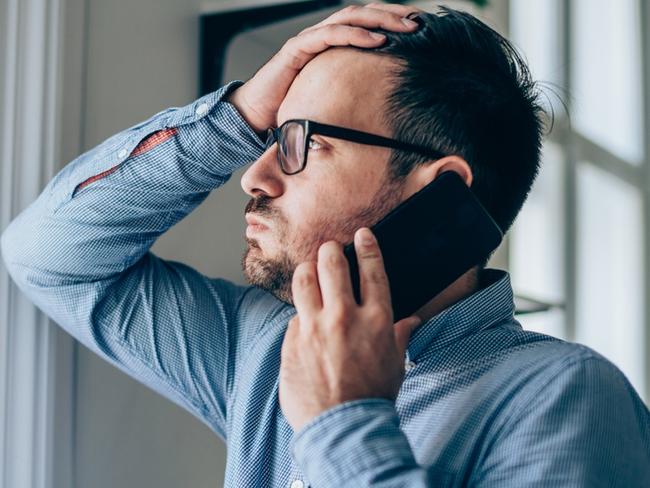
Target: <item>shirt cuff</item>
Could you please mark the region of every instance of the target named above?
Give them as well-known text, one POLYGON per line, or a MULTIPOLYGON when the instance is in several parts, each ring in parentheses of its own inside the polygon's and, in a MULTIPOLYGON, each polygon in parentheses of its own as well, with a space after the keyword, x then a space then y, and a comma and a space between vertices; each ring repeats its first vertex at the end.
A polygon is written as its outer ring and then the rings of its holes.
MULTIPOLYGON (((206 158, 204 164, 218 174, 223 175, 229 175, 238 169, 244 164, 259 158, 265 150, 266 141, 261 138, 243 117, 236 107, 226 99, 231 93, 245 82, 238 80, 233 80, 216 91, 201 98, 193 103, 200 108, 201 104, 205 104, 205 116, 207 120, 203 122, 207 128, 204 132, 196 132, 203 137, 195 141, 196 147, 201 147, 206 158), (210 156, 219 153, 224 155, 220 158, 216 159, 210 156)), ((199 122, 201 117, 189 119, 193 122, 199 122)))
POLYGON ((342 486, 354 479, 360 481, 370 481, 377 474, 401 467, 408 468, 417 466, 413 453, 406 436, 399 426, 399 418, 393 401, 382 398, 366 398, 348 401, 335 406, 321 413, 296 432, 290 443, 291 455, 314 486, 342 486))
POLYGON ((254 150, 264 148, 266 144, 266 139, 256 132, 244 118, 233 103, 227 100, 231 93, 246 82, 239 80, 234 80, 221 87, 217 92, 218 93, 212 105, 215 106, 217 101, 222 103, 231 113, 233 119, 246 135, 246 139, 250 142, 254 150))

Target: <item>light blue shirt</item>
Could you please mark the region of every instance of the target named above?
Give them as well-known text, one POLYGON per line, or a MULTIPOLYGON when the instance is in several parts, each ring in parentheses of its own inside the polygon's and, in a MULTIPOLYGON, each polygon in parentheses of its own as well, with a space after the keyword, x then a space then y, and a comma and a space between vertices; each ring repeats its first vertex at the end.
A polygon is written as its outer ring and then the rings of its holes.
POLYGON ((2 254, 14 282, 40 309, 92 351, 136 379, 191 412, 228 443, 225 486, 330 487, 563 486, 650 487, 650 413, 624 375, 606 359, 589 348, 524 330, 514 317, 513 295, 507 272, 485 269, 480 290, 420 325, 411 336, 406 359, 408 366, 397 401, 371 397, 345 402, 320 414, 295 433, 282 414, 277 398, 280 351, 287 324, 296 310, 258 287, 238 285, 221 278, 208 277, 183 264, 159 258, 148 250, 156 239, 229 179, 233 171, 261 156, 265 146, 232 105, 221 100, 225 93, 242 82, 234 82, 182 108, 171 108, 113 136, 66 165, 28 208, 15 218, 2 235, 2 254))

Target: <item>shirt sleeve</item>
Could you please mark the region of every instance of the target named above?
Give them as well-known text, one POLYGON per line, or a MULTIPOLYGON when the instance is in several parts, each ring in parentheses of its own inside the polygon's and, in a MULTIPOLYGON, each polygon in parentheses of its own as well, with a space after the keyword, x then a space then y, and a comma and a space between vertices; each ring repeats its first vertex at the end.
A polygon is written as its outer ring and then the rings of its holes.
MULTIPOLYGON (((487 439, 480 449, 486 453, 477 463, 469 481, 469 486, 486 487, 554 486, 560 487, 650 487, 650 413, 622 373, 602 356, 586 359, 582 358, 564 366, 561 373, 550 380, 530 400, 529 405, 513 410, 513 414, 495 438, 487 439)), ((291 454, 313 486, 341 488, 349 486, 398 487, 436 487, 435 466, 418 465, 406 436, 399 428, 399 419, 393 403, 387 399, 369 398, 346 402, 326 410, 296 432, 290 443, 291 454)))
POLYGON ((321 413, 296 432, 290 443, 291 454, 296 463, 300 466, 312 486, 341 488, 362 486, 423 488, 429 486, 427 470, 417 464, 407 438, 399 426, 399 418, 393 401, 381 398, 367 398, 344 402, 321 413))
POLYGON ((625 487, 650 487, 650 414, 638 395, 621 372, 607 360, 599 356, 580 359, 564 365, 561 372, 529 398, 526 405, 522 405, 493 440, 471 483, 475 486, 625 487))
POLYGON ((159 258, 148 250, 159 236, 198 206, 212 190, 224 184, 235 170, 263 154, 264 144, 232 105, 222 99, 242 82, 236 81, 181 108, 169 108, 113 136, 69 163, 49 182, 37 199, 17 216, 3 232, 1 242, 2 256, 15 283, 40 309, 84 345, 115 366, 186 409, 226 439, 226 409, 234 375, 234 368, 247 334, 235 325, 235 316, 250 289, 222 279, 212 279, 183 264, 159 258))

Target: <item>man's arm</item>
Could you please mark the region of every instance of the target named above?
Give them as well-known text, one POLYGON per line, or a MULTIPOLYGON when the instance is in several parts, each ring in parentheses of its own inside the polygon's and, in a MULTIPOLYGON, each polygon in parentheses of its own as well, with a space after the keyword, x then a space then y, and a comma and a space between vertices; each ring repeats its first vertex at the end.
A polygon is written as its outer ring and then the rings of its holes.
MULTIPOLYGON (((617 368, 601 357, 582 358, 564 364, 562 370, 520 408, 515 409, 490 446, 484 458, 479 461, 469 482, 471 486, 633 487, 650 487, 650 415, 633 388, 617 368)), ((411 488, 436 486, 435 466, 418 465, 406 436, 399 426, 399 419, 392 401, 380 398, 369 398, 345 402, 329 409, 313 419, 296 433, 290 446, 292 456, 314 486, 331 487, 361 486, 386 487, 402 486, 411 488)))
POLYGON ((2 253, 11 276, 28 297, 63 328, 97 354, 198 416, 224 437, 225 409, 234 361, 232 343, 242 339, 231 322, 247 288, 220 279, 210 279, 179 263, 162 260, 148 251, 156 238, 194 209, 214 189, 224 184, 235 169, 257 158, 264 150, 263 144, 231 104, 222 101, 222 97, 241 83, 235 82, 180 109, 173 107, 117 134, 69 163, 46 187, 35 202, 18 215, 2 234, 2 253))
POLYGON ((291 441, 290 449, 293 459, 301 468, 312 485, 325 488, 330 487, 340 488, 358 486, 423 488, 436 486, 426 467, 418 465, 405 433, 399 428, 399 418, 393 401, 382 398, 364 398, 341 403, 323 412, 297 431, 291 441))
POLYGON ((258 289, 239 286, 222 279, 208 279, 187 266, 158 258, 148 251, 156 238, 194 209, 214 189, 226 182, 234 170, 261 155, 264 148, 258 133, 275 124, 278 108, 299 70, 319 53, 333 46, 378 47, 386 38, 373 36, 367 29, 381 28, 406 32, 418 25, 402 22, 402 16, 415 9, 402 6, 381 5, 345 8, 287 41, 277 54, 241 87, 235 90, 230 104, 221 99, 230 95, 224 88, 181 109, 168 109, 112 137, 67 165, 46 187, 39 197, 11 223, 2 236, 2 253, 8 269, 20 288, 46 313, 91 350, 206 421, 218 433, 225 437, 225 420, 228 397, 246 336, 253 333, 232 323, 238 308, 266 307, 258 289))

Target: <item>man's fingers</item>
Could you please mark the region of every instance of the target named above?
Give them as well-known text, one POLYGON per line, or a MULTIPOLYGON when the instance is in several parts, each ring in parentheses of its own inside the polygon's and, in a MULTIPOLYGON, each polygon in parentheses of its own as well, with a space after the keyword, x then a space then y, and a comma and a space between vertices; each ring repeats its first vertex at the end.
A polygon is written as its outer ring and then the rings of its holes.
POLYGON ((322 307, 321 292, 319 287, 316 267, 316 263, 312 261, 306 261, 298 265, 294 271, 292 279, 292 296, 295 307, 298 313, 307 316, 312 316, 319 312, 322 307))
POLYGON ((320 23, 322 25, 335 24, 348 25, 362 27, 369 29, 381 28, 386 30, 398 32, 408 32, 417 28, 418 24, 415 22, 404 18, 404 16, 392 11, 377 8, 357 7, 350 6, 335 13, 320 23))
POLYGON ((419 316, 413 315, 401 320, 394 324, 394 333, 399 356, 404 357, 412 331, 422 323, 422 321, 419 316))
POLYGON ((325 19, 318 23, 303 29, 298 35, 315 30, 326 25, 334 24, 355 26, 370 29, 382 28, 389 31, 402 32, 409 32, 417 28, 417 23, 404 22, 403 19, 409 14, 420 10, 413 7, 407 7, 400 5, 383 4, 377 7, 368 5, 364 7, 358 6, 349 6, 334 13, 325 19))
POLYGON ((371 8, 385 11, 393 13, 398 15, 402 17, 405 17, 412 13, 420 13, 425 11, 416 7, 407 5, 396 4, 378 3, 374 2, 364 6, 364 8, 371 8))
POLYGON ((377 47, 385 41, 385 36, 379 35, 362 28, 335 24, 331 24, 291 39, 285 43, 284 55, 289 59, 292 69, 299 70, 319 53, 333 46, 355 46, 365 48, 377 47))
POLYGON ((360 228, 355 234, 354 239, 360 277, 360 284, 361 306, 369 304, 378 304, 385 307, 391 304, 390 290, 387 276, 385 271, 383 259, 379 246, 372 232, 367 228, 360 228), (370 242, 363 242, 363 236, 369 234, 370 242))
POLYGON ((284 99, 291 84, 300 70, 318 54, 334 46, 352 46, 362 48, 377 48, 385 42, 386 37, 370 31, 381 28, 387 31, 408 32, 416 30, 418 26, 409 27, 402 22, 402 18, 419 9, 400 5, 372 4, 368 7, 352 6, 336 12, 321 22, 304 30, 286 42, 280 50, 241 87, 237 88, 229 98, 252 127, 259 133, 275 123, 278 108, 284 99))
POLYGON ((328 241, 320 246, 318 253, 318 279, 322 295, 323 307, 332 310, 337 309, 341 310, 356 305, 354 298, 348 262, 342 251, 341 244, 335 241, 328 241))

